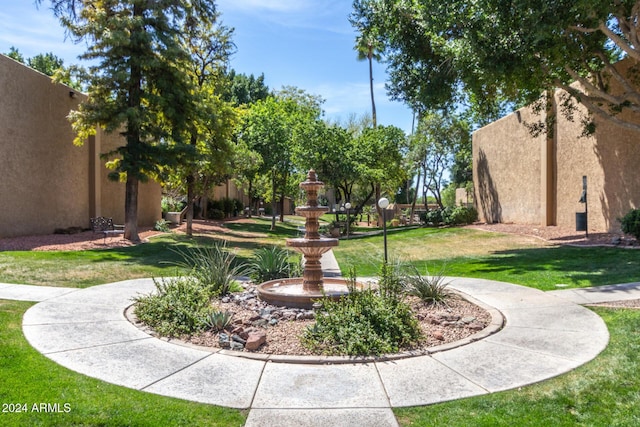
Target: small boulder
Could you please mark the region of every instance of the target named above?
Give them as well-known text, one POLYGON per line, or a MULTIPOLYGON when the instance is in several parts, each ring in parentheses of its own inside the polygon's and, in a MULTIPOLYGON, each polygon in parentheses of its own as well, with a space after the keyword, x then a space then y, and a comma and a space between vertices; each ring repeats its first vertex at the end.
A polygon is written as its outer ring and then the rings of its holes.
POLYGON ((250 351, 254 351, 258 349, 262 345, 266 342, 267 337, 265 331, 255 331, 250 333, 246 341, 245 348, 250 351))

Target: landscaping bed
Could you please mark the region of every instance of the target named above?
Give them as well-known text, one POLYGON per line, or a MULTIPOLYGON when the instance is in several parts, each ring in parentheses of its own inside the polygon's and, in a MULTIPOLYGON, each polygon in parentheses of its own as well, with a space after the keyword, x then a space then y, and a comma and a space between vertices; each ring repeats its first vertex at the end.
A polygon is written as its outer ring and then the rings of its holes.
MULTIPOLYGON (((190 336, 178 337, 178 341, 214 349, 230 349, 233 334, 245 341, 251 331, 258 331, 266 334, 266 343, 260 346, 254 353, 281 355, 300 355, 307 356, 315 354, 302 344, 301 339, 305 329, 313 325, 315 321, 313 311, 272 306, 258 299, 255 286, 249 285, 245 291, 224 297, 219 301, 214 302, 217 310, 233 312, 233 323, 223 333, 230 337, 221 343, 220 337, 221 333, 209 330, 190 336)), ((454 294, 445 304, 426 304, 417 297, 407 296, 406 300, 409 304, 425 337, 419 344, 403 351, 427 352, 434 347, 462 340, 484 329, 491 321, 491 315, 484 309, 454 294)), ((238 346, 239 351, 249 351, 238 346)), ((145 326, 137 323, 140 328, 145 326)), ((147 328, 147 332, 154 332, 147 328)))

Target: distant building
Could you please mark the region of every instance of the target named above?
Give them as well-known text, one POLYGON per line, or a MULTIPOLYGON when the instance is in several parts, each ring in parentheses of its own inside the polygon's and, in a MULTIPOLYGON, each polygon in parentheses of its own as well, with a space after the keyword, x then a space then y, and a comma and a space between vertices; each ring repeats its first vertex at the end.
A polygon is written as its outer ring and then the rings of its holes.
MULTIPOLYGON (((88 228, 90 217, 103 216, 112 217, 116 223, 124 223, 124 206, 125 184, 107 180, 108 171, 99 155, 125 143, 121 135, 99 132, 81 147, 73 145, 74 134, 67 117, 71 110, 76 108, 86 96, 62 84, 54 84, 50 78, 1 54, 0 57, 0 237, 8 237, 53 233, 56 228, 80 227, 88 228)), ((161 188, 156 182, 139 185, 138 220, 140 226, 153 225, 161 216, 161 188)))

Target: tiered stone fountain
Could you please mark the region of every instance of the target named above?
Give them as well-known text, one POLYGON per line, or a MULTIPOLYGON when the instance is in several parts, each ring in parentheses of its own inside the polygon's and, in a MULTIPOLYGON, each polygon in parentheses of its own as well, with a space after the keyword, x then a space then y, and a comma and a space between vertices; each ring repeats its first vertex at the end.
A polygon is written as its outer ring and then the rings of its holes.
POLYGON ((286 245, 301 253, 304 258, 303 278, 278 279, 262 283, 258 288, 258 293, 261 299, 275 305, 302 308, 312 308, 314 302, 324 296, 335 299, 348 293, 348 287, 345 280, 333 278, 324 278, 320 260, 323 254, 338 245, 338 239, 322 237, 319 233, 319 225, 318 218, 329 210, 327 206, 318 206, 318 190, 324 186, 323 182, 317 180, 316 172, 312 169, 308 174, 306 180, 300 184, 300 188, 306 193, 307 205, 296 208, 296 213, 305 218, 305 234, 303 238, 286 239, 286 245))

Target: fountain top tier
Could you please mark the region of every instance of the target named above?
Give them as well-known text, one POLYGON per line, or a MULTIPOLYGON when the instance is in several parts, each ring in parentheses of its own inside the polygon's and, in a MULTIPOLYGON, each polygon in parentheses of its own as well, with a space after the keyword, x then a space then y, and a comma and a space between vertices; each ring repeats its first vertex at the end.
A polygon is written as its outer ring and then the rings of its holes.
MULTIPOLYGON (((315 171, 312 169, 308 172, 306 180, 300 183, 299 186, 306 194, 307 201, 305 206, 296 207, 296 213, 305 218, 305 235, 303 239, 289 239, 287 242, 288 245, 294 247, 300 247, 304 246, 304 241, 313 240, 317 240, 326 241, 328 247, 337 245, 337 240, 333 239, 325 239, 320 237, 319 230, 319 225, 318 218, 329 210, 327 206, 318 206, 318 190, 324 187, 324 183, 317 180, 317 176, 315 171)), ((310 243, 309 246, 318 246, 318 243, 310 243)))

